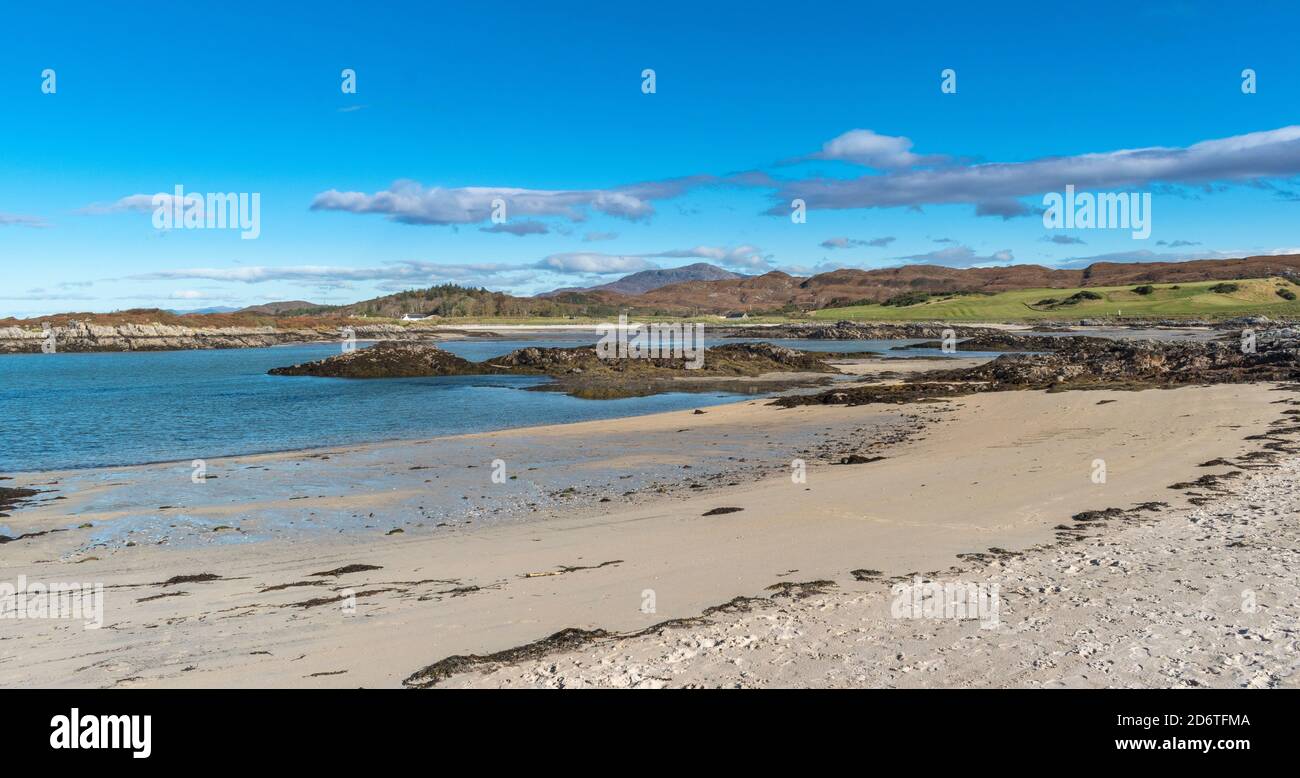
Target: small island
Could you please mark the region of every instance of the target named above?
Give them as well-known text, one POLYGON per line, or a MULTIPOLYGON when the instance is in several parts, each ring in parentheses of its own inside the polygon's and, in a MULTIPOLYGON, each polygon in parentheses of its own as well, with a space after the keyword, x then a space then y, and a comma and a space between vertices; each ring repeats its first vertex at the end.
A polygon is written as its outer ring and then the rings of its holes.
POLYGON ((529 388, 545 391, 559 391, 589 399, 641 396, 669 391, 747 391, 746 386, 761 385, 764 390, 825 384, 838 370, 827 361, 839 355, 810 353, 767 343, 734 343, 706 349, 702 366, 692 370, 683 359, 666 357, 646 358, 602 358, 594 346, 563 348, 526 347, 482 362, 471 362, 429 343, 384 341, 369 347, 345 352, 321 360, 268 370, 269 375, 367 379, 478 375, 550 376, 556 381, 529 388))

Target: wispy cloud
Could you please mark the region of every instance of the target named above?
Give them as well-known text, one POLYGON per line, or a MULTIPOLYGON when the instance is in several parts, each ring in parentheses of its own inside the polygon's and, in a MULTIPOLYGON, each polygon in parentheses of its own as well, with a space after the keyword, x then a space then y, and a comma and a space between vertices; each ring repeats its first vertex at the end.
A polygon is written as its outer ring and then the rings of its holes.
POLYGON ((159 202, 170 207, 174 195, 167 193, 150 194, 138 193, 122 197, 115 201, 104 203, 92 203, 79 210, 82 214, 103 215, 128 212, 153 212, 157 206, 153 203, 155 197, 162 198, 159 202))
POLYGON ((1045 235, 1039 240, 1043 242, 1048 242, 1060 245, 1082 245, 1086 242, 1079 238, 1071 236, 1059 234, 1045 235))
POLYGON ((537 267, 562 272, 598 274, 629 273, 658 267, 641 255, 615 255, 593 252, 573 252, 550 255, 539 262, 537 267))
POLYGON ((611 254, 596 252, 580 252, 556 254, 544 258, 537 267, 565 272, 598 273, 602 274, 632 272, 659 267, 648 260, 657 259, 702 259, 729 267, 753 269, 765 269, 771 266, 771 257, 765 254, 757 247, 750 245, 742 245, 731 247, 701 245, 690 248, 633 254, 611 254))
POLYGON ((546 224, 532 220, 494 224, 489 227, 481 227, 479 231, 490 233, 505 233, 521 237, 534 234, 547 234, 549 230, 546 224))
MULTIPOLYGON (((787 216, 791 199, 802 198, 810 209, 882 208, 948 204, 975 204, 979 213, 1007 218, 1029 214, 1034 209, 1023 204, 1011 205, 1019 198, 1062 190, 1070 183, 1077 188, 1102 190, 1156 185, 1201 186, 1224 182, 1245 183, 1300 174, 1300 125, 1204 141, 1185 147, 1152 147, 1037 159, 1025 162, 945 165, 929 169, 898 169, 851 179, 817 178, 779 182, 775 205, 767 213, 787 216)), ((895 143, 893 160, 903 161, 910 152, 895 143)), ((840 155, 846 158, 853 155, 851 142, 840 155)), ((879 153, 890 159, 890 147, 887 143, 879 153)), ((856 156, 866 160, 871 156, 864 150, 856 156)), ((872 149, 874 141, 863 145, 872 149)))
POLYGON ((0 227, 7 226, 17 226, 35 228, 47 228, 52 226, 43 219, 39 217, 0 213, 0 227))
POLYGON ((766 269, 772 265, 771 255, 764 255, 758 247, 746 244, 734 247, 698 246, 688 249, 679 249, 645 256, 668 258, 697 258, 709 260, 728 267, 755 269, 766 269))
POLYGON ((576 222, 586 220, 589 210, 632 221, 646 219, 654 213, 653 201, 676 197, 693 188, 714 181, 711 177, 697 176, 607 189, 571 190, 544 190, 502 187, 465 187, 457 188, 427 187, 413 180, 398 180, 387 189, 372 193, 331 190, 317 194, 310 209, 342 211, 358 214, 380 214, 400 223, 422 225, 452 225, 488 222, 494 210, 494 201, 503 201, 508 217, 554 217, 576 222))
POLYGON ((568 252, 552 254, 528 263, 452 263, 406 260, 365 267, 321 265, 209 267, 173 269, 127 276, 117 281, 210 281, 245 284, 287 282, 322 289, 350 288, 355 284, 369 283, 380 289, 394 291, 442 283, 479 284, 491 282, 495 288, 517 289, 531 282, 554 284, 558 280, 636 272, 661 267, 652 260, 694 258, 738 268, 766 269, 771 259, 754 246, 743 245, 734 247, 698 246, 692 248, 633 254, 617 254, 597 252, 568 252))
POLYGON ((957 268, 984 266, 1006 265, 1014 263, 1012 250, 1006 249, 984 256, 978 255, 970 246, 958 245, 926 253, 899 257, 895 260, 904 263, 931 264, 957 268))
POLYGON ((836 237, 825 240, 820 244, 822 248, 831 249, 843 249, 863 247, 873 247, 882 248, 897 240, 893 235, 867 240, 844 237, 836 237))
POLYGON ((253 284, 276 281, 311 282, 354 282, 408 280, 413 283, 427 282, 433 283, 469 274, 483 275, 520 269, 519 266, 494 263, 463 264, 416 261, 399 261, 373 267, 354 267, 306 265, 277 267, 253 266, 226 268, 196 268, 171 270, 128 276, 125 280, 205 280, 253 284))
POLYGON ((1004 221, 1016 218, 1043 214, 1044 208, 1040 207, 1032 207, 1017 200, 1009 199, 977 203, 975 213, 976 217, 999 217, 1004 221))

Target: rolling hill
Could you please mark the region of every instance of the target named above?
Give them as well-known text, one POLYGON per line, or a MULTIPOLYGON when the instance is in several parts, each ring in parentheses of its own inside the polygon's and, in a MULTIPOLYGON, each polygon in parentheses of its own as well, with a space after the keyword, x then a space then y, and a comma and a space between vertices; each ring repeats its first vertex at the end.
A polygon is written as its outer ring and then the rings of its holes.
POLYGON ((730 280, 686 282, 665 287, 625 300, 635 310, 668 313, 723 313, 731 310, 753 312, 805 311, 877 303, 903 293, 980 292, 996 293, 1020 289, 1062 289, 1152 283, 1188 283, 1201 281, 1300 276, 1300 254, 1232 259, 1153 263, 1096 263, 1082 269, 1051 269, 1036 265, 960 269, 931 265, 916 265, 874 270, 842 269, 802 279, 776 270, 763 275, 730 280))
POLYGON ((1153 284, 1024 289, 994 293, 939 296, 904 306, 875 304, 823 309, 812 314, 813 318, 829 320, 890 320, 998 321, 1044 319, 1206 317, 1264 314, 1272 318, 1300 316, 1300 279, 1273 278, 1240 279, 1230 282, 1202 281, 1179 284, 1153 284))

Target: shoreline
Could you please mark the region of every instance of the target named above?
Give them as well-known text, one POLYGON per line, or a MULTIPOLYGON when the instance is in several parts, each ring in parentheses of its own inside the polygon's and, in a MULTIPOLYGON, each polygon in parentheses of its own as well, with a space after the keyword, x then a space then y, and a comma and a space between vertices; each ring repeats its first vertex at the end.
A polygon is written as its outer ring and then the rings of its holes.
MULTIPOLYGON (((499 334, 599 333, 600 321, 577 324, 502 324, 416 323, 403 325, 399 320, 369 321, 362 319, 343 319, 297 326, 250 325, 186 326, 159 323, 99 324, 72 321, 52 328, 57 354, 110 353, 161 353, 177 351, 229 350, 338 343, 342 326, 353 328, 357 342, 379 342, 385 340, 424 342, 491 338, 499 334)), ((1081 324, 1077 319, 1059 320, 992 321, 896 320, 871 320, 857 323, 861 327, 896 331, 892 338, 908 338, 907 332, 917 329, 951 327, 960 331, 985 331, 1019 333, 1053 330, 1082 334, 1132 331, 1215 332, 1224 325, 1190 317, 1186 323, 1160 319, 1081 324)), ((781 329, 831 329, 838 325, 835 319, 788 320, 779 322, 751 322, 744 320, 699 321, 688 317, 674 320, 708 324, 714 332, 730 338, 729 331, 774 330, 779 338, 781 329)), ((0 326, 0 356, 42 354, 47 332, 13 324, 0 326)), ((662 317, 643 317, 643 321, 658 321, 662 317)))
MULTIPOLYGON (((715 382, 719 385, 703 392, 685 388, 678 391, 683 394, 728 394, 728 402, 705 404, 705 408, 755 401, 754 393, 739 390, 757 388, 765 392, 758 401, 771 400, 787 387, 781 385, 795 379, 825 375, 841 378, 846 386, 859 381, 894 377, 937 369, 958 369, 986 362, 990 358, 959 355, 948 357, 896 356, 873 359, 830 360, 838 369, 838 374, 766 373, 756 376, 718 376, 697 378, 689 375, 673 379, 685 387, 702 382, 715 382), (726 384, 737 384, 738 389, 726 389, 726 384), (774 389, 764 390, 764 384, 771 384, 774 389)), ((364 441, 297 448, 273 449, 233 454, 219 454, 206 457, 208 461, 242 462, 268 457, 298 457, 359 451, 369 448, 406 444, 411 446, 424 445, 440 440, 588 424, 602 425, 615 420, 684 412, 649 410, 610 418, 557 423, 526 424, 476 432, 429 436, 382 438, 364 441)), ((188 465, 193 459, 161 459, 141 462, 39 470, 7 470, 0 473, 17 483, 30 484, 34 479, 65 478, 112 471, 129 471, 147 468, 188 465)), ((119 352, 82 352, 87 353, 123 353, 119 352)), ((826 387, 811 386, 806 388, 818 389, 826 387)))
MULTIPOLYGON (((1010 392, 900 407, 804 407, 784 410, 745 402, 717 406, 701 417, 688 412, 555 426, 539 435, 553 451, 592 444, 592 425, 604 426, 624 457, 603 465, 617 471, 671 463, 673 431, 684 420, 708 425, 715 441, 744 428, 793 430, 848 435, 882 413, 925 413, 926 421, 912 439, 879 448, 883 460, 852 466, 809 460, 807 484, 792 485, 786 467, 757 481, 676 496, 653 495, 591 511, 557 509, 542 520, 427 535, 318 537, 308 542, 237 543, 188 548, 120 547, 67 557, 59 551, 76 540, 66 532, 4 545, 4 568, 52 578, 60 574, 103 579, 110 593, 107 629, 100 634, 20 624, 22 655, 49 658, 38 666, 24 660, 0 669, 0 684, 15 684, 25 672, 42 685, 145 686, 395 686, 438 659, 522 647, 568 627, 626 633, 678 618, 692 618, 730 598, 762 596, 770 585, 791 592, 799 582, 834 580, 841 588, 855 585, 851 571, 878 570, 884 577, 947 568, 961 554, 1030 547, 1056 538, 1056 526, 1073 513, 1183 497, 1163 486, 1203 473, 1200 462, 1241 453, 1244 437, 1265 432, 1279 411, 1272 385, 1226 385, 1137 392, 1010 392), (1100 449, 1111 463, 1111 480, 1103 485, 1089 483, 1089 465, 1100 449), (211 581, 169 587, 157 583, 201 573, 216 576, 211 581), (355 616, 339 614, 339 599, 347 589, 356 596, 355 616), (170 636, 165 650, 142 638, 157 628, 170 636), (327 576, 312 574, 359 564, 379 568, 327 576), (669 441, 667 449, 640 449, 646 435, 669 441), (654 614, 640 610, 647 588, 658 596, 654 614), (721 506, 742 509, 722 515, 701 516, 721 506)), ((473 434, 485 452, 518 435, 516 430, 473 434)))
MULTIPOLYGON (((408 438, 392 438, 350 443, 291 449, 279 449, 208 457, 208 461, 243 463, 259 461, 269 458, 289 458, 351 453, 387 446, 400 445, 420 446, 442 441, 517 432, 525 432, 582 425, 603 425, 613 421, 674 413, 690 413, 694 411, 651 411, 644 413, 600 419, 507 427, 476 432, 408 438)), ((181 459, 162 460, 116 465, 98 465, 86 467, 31 471, 22 470, 8 471, 2 474, 17 483, 31 483, 25 479, 50 477, 60 478, 112 471, 128 471, 170 466, 188 466, 191 460, 181 459)), ((736 393, 734 403, 754 402, 754 397, 736 393)), ((710 407, 733 404, 721 403, 710 407)))
MULTIPOLYGON (((205 460, 210 487, 228 492, 232 477, 259 478, 239 493, 248 513, 336 509, 342 518, 350 509, 328 497, 309 499, 299 496, 292 482, 303 477, 298 468, 304 465, 318 472, 312 478, 319 481, 327 471, 340 473, 336 480, 359 479, 371 484, 372 519, 392 493, 417 495, 430 489, 425 471, 461 468, 485 472, 473 482, 457 481, 459 489, 481 489, 491 462, 500 455, 510 458, 513 473, 530 456, 540 463, 557 458, 551 450, 555 439, 571 440, 592 451, 561 459, 553 470, 578 469, 596 473, 598 479, 575 491, 548 484, 561 498, 541 511, 539 519, 556 512, 595 508, 595 496, 608 503, 612 487, 629 488, 618 503, 683 492, 683 482, 664 462, 679 459, 694 462, 693 481, 751 480, 764 465, 756 455, 760 441, 771 439, 773 432, 735 429, 740 407, 778 410, 769 397, 736 396, 732 401, 685 409, 437 436, 218 457, 205 460), (734 438, 744 466, 719 460, 720 468, 682 457, 676 450, 687 439, 695 446, 719 447, 714 430, 721 428, 720 438, 734 438), (637 477, 626 475, 627 457, 617 458, 632 438, 651 458, 642 456, 637 477), (434 451, 441 460, 429 461, 434 451)), ((133 533, 141 517, 156 513, 134 495, 143 490, 192 517, 210 512, 224 521, 234 514, 204 497, 195 503, 180 498, 191 479, 191 460, 172 460, 156 463, 13 474, 12 485, 40 490, 4 521, 21 532, 42 532, 89 522, 110 531, 115 521, 128 518, 133 533), (126 509, 96 510, 93 506, 113 487, 128 501, 126 509)), ((778 447, 816 445, 849 451, 858 449, 851 441, 814 441, 800 424, 783 424, 799 414, 772 417, 771 428, 784 436, 778 447)), ((913 414, 885 408, 873 416, 880 439, 897 439, 913 414)), ((371 527, 344 522, 337 531, 364 536, 371 527)), ((392 506, 398 512, 426 498, 392 506)), ((554 471, 537 485, 558 478, 554 471)))

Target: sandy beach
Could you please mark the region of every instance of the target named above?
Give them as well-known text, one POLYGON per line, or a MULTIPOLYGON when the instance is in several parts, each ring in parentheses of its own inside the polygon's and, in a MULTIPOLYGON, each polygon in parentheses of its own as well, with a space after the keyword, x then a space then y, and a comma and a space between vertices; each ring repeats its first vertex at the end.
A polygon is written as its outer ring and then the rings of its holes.
POLYGON ((1290 572, 1300 560, 1300 538, 1294 518, 1300 507, 1294 484, 1300 473, 1300 459, 1289 458, 1273 471, 1249 473, 1230 496, 1210 506, 1166 510, 1150 516, 1132 514, 1085 543, 999 557, 982 570, 940 575, 938 583, 956 580, 1000 584, 999 626, 986 629, 971 620, 893 618, 894 593, 885 587, 827 586, 791 597, 756 600, 739 613, 628 638, 615 637, 519 664, 486 664, 487 673, 461 673, 447 680, 448 687, 503 688, 771 688, 1134 688, 1165 687, 1300 688, 1300 586, 1290 572))
POLYGON ((188 483, 189 463, 38 475, 15 481, 51 489, 50 498, 3 521, 24 536, 3 545, 2 578, 104 583, 105 626, 86 630, 79 621, 10 621, 1 641, 0 685, 149 686, 650 685, 1285 685, 1297 657, 1294 585, 1284 574, 1296 551, 1288 459, 1259 470, 1243 468, 1286 420, 1293 394, 1266 383, 1146 391, 1001 392, 906 405, 776 407, 757 399, 692 411, 438 439, 210 461, 201 498, 186 494, 185 518, 171 522, 162 506, 130 504, 164 482, 188 483), (998 630, 964 622, 889 619, 889 586, 919 576, 1001 581, 1004 603, 998 630), (1213 673, 1195 659, 1218 644, 1191 650, 1199 606, 1221 632, 1238 623, 1229 612, 1249 585, 1260 607, 1231 641, 1241 666, 1213 673), (568 652, 538 644, 503 663, 451 663, 461 672, 424 671, 447 657, 508 652, 570 628, 568 652), (547 458, 576 480, 570 493, 537 500, 520 482, 554 483, 560 472, 537 472, 547 458), (439 522, 432 509, 465 490, 476 478, 475 512, 439 522), (1178 598, 1119 607, 1168 586, 1218 604, 1180 607, 1178 598), (1071 521, 1078 513, 1167 503, 1093 523, 1071 521), (1205 486, 1165 487, 1236 471, 1223 481, 1238 497, 1205 486), (519 477, 500 485, 489 480, 494 458, 519 477), (1211 556, 1205 549, 1224 536, 1242 541, 1211 556), (367 518, 362 529, 343 530, 345 518, 367 518), (1137 650, 1122 641, 1147 628, 1137 650), (454 483, 440 493, 432 471, 454 483), (838 464, 849 453, 873 462, 838 464))

